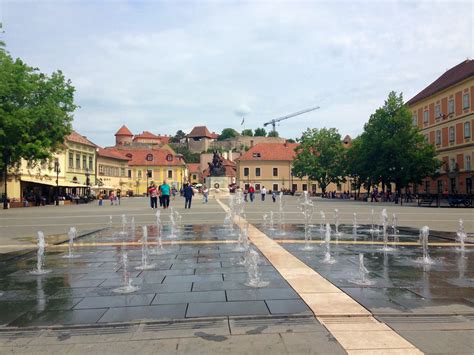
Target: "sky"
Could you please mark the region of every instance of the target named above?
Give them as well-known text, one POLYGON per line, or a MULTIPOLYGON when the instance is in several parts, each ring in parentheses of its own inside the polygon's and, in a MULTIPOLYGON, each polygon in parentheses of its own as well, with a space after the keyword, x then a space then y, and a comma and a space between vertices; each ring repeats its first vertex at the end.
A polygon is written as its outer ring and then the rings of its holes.
POLYGON ((320 109, 281 122, 277 129, 282 137, 295 138, 308 128, 336 127, 342 135, 358 136, 372 113, 381 106, 391 90, 402 92, 407 101, 448 69, 473 56, 474 47, 474 10, 472 1, 179 1, 74 1, 70 0, 42 1, 0 0, 0 18, 4 32, 0 37, 6 42, 9 53, 46 73, 61 70, 76 88, 75 100, 80 107, 74 114, 73 128, 100 146, 114 145, 114 134, 124 123, 134 134, 147 130, 157 134, 174 134, 180 129, 187 133, 196 125, 206 125, 210 131, 220 132, 225 127, 255 129, 271 119, 316 106, 320 109))

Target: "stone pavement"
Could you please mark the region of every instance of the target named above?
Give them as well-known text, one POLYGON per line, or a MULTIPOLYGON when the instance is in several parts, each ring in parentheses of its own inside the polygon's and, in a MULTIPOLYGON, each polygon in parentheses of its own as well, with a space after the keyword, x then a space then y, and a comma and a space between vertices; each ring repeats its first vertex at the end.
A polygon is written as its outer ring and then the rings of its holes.
MULTIPOLYGON (((27 275, 36 262, 32 256, 0 265, 0 323, 0 352, 75 353, 94 351, 101 353, 122 353, 139 352, 202 353, 228 352, 235 353, 415 353, 417 348, 426 353, 472 353, 474 329, 472 257, 468 250, 462 256, 441 238, 435 242, 445 244, 432 252, 443 263, 426 271, 405 261, 419 255, 415 243, 400 243, 400 251, 392 255, 378 252, 379 246, 367 244, 362 240, 344 241, 334 247, 339 262, 327 268, 319 262, 323 251, 316 236, 314 252, 301 251, 302 225, 302 215, 296 208, 296 199, 287 197, 285 218, 289 235, 278 238, 261 226, 250 226, 252 241, 262 253, 261 277, 271 283, 267 287, 256 289, 246 285, 246 269, 239 264, 243 254, 235 249, 237 234, 223 229, 224 210, 215 200, 205 205, 195 202, 192 210, 177 209, 182 213, 184 227, 178 240, 167 239, 168 227, 164 229, 166 254, 150 256, 150 261, 157 264, 154 270, 138 271, 133 268, 141 263, 140 232, 123 241, 108 229, 77 240, 75 251, 81 258, 64 260, 66 245, 48 246, 45 267, 54 270, 43 277, 27 275), (122 247, 128 250, 132 282, 142 287, 133 295, 116 295, 111 291, 121 284, 122 270, 119 258, 122 247), (349 281, 357 267, 355 256, 362 251, 367 256, 367 265, 376 284, 370 287, 357 286, 349 281), (325 296, 325 300, 314 301, 317 295, 325 296)), ((157 235, 154 212, 144 206, 146 199, 123 199, 123 206, 64 206, 10 210, 0 214, 2 245, 6 242, 17 248, 31 248, 38 225, 47 234, 57 233, 62 239, 71 225, 83 230, 105 227, 113 214, 114 231, 120 230, 121 215, 133 216, 137 225, 147 224, 152 249, 157 235)), ((445 229, 454 229, 460 216, 469 224, 470 209, 431 209, 389 205, 388 210, 397 210, 400 225, 423 226, 426 212, 439 213, 437 223, 445 229)), ((334 207, 339 209, 343 224, 352 222, 352 212, 357 211, 360 223, 367 219, 373 206, 354 202, 318 200, 315 207, 324 209, 329 218, 334 207)), ((246 215, 250 222, 261 223, 263 213, 278 209, 277 205, 267 201, 246 205, 246 215)), ((169 211, 162 211, 162 221, 167 224, 169 211)), ((379 204, 373 209, 380 210, 383 206, 379 204)))

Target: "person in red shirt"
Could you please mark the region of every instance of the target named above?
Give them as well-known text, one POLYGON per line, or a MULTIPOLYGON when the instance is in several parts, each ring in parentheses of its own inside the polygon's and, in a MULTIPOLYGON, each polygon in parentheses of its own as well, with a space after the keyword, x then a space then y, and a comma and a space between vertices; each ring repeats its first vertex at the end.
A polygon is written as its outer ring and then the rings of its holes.
POLYGON ((250 198, 250 201, 252 202, 254 201, 255 187, 254 189, 253 185, 250 185, 249 189, 248 190, 250 198))

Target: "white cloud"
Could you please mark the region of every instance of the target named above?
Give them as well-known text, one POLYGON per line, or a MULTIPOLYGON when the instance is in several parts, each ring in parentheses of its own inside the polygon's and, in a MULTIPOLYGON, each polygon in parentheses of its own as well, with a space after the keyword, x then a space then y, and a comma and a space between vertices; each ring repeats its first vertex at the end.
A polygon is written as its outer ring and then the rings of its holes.
POLYGON ((283 122, 279 128, 282 135, 297 136, 309 125, 338 127, 342 134, 357 134, 369 116, 384 100, 390 90, 403 91, 407 100, 448 69, 473 54, 473 33, 472 4, 468 2, 422 2, 362 1, 349 3, 336 1, 300 2, 206 2, 202 3, 158 2, 20 2, 4 2, 1 18, 6 31, 5 39, 12 54, 45 71, 60 69, 72 80, 77 90, 76 98, 82 108, 76 113, 75 127, 82 133, 104 145, 113 143, 115 131, 124 123, 135 133, 145 130, 173 134, 179 129, 188 130, 195 125, 206 124, 212 132, 230 126, 241 129, 238 116, 246 115, 247 128, 257 128, 270 119, 319 104, 321 110, 283 122))

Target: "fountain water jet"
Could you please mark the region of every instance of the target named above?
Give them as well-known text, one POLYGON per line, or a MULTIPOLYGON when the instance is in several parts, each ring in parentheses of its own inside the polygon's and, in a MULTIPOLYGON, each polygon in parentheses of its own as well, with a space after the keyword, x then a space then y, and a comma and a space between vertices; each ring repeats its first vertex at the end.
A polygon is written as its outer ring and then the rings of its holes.
POLYGON ((50 270, 43 269, 44 263, 45 240, 44 234, 42 231, 38 231, 37 235, 38 237, 38 241, 37 262, 37 268, 29 272, 30 274, 35 275, 43 275, 48 273, 52 271, 50 270))
POLYGON ((77 236, 77 231, 75 227, 71 227, 68 233, 69 240, 68 247, 68 254, 63 256, 63 258, 77 258, 81 256, 73 253, 74 245, 74 240, 77 236))
POLYGON ((329 224, 330 223, 326 224, 325 233, 325 246, 326 250, 324 258, 321 263, 332 264, 336 263, 336 261, 331 255, 331 250, 330 252, 331 246, 330 247, 331 241, 331 228, 329 224))
POLYGON ((366 286, 369 286, 374 284, 374 282, 368 278, 369 272, 365 266, 364 263, 364 254, 360 252, 359 257, 359 278, 350 280, 349 281, 355 284, 366 286))
POLYGON ((320 230, 322 233, 325 229, 326 221, 326 216, 324 212, 324 211, 321 210, 320 213, 320 220, 321 218, 320 225, 320 230))
POLYGON ((423 252, 423 256, 420 258, 416 259, 416 262, 425 265, 431 265, 435 263, 435 261, 429 256, 428 249, 429 230, 429 226, 425 226, 420 229, 420 236, 422 247, 423 252))
POLYGON ((340 220, 339 216, 339 212, 338 209, 334 209, 334 217, 335 231, 336 241, 338 241, 338 236, 342 235, 342 234, 339 230, 340 220))
POLYGON ((388 215, 386 209, 383 209, 381 213, 382 226, 383 236, 383 241, 384 245, 382 249, 381 250, 385 252, 392 251, 396 250, 395 249, 391 247, 388 246, 388 229, 387 231, 388 225, 388 215))
POLYGON ((146 225, 142 227, 142 256, 142 261, 141 265, 136 267, 137 270, 147 270, 152 269, 157 265, 155 264, 149 264, 148 261, 148 230, 146 225))
POLYGON ((304 198, 302 202, 300 202, 300 210, 302 211, 304 218, 304 229, 305 245, 302 250, 312 250, 314 249, 312 245, 310 244, 312 239, 311 234, 310 224, 314 209, 314 207, 313 203, 308 197, 308 192, 304 190, 304 198))
POLYGON ((122 250, 121 259, 122 263, 123 275, 123 286, 117 288, 112 290, 112 292, 122 294, 132 293, 140 289, 140 288, 141 287, 132 285, 132 281, 130 278, 130 274, 128 271, 128 257, 127 253, 124 248, 122 250))
POLYGON ((269 282, 261 280, 260 272, 259 267, 260 257, 257 251, 253 250, 250 247, 246 256, 247 266, 248 279, 245 285, 252 287, 259 288, 268 286, 269 282))
POLYGON ((459 224, 457 232, 457 239, 460 243, 460 248, 457 249, 464 253, 465 251, 465 242, 467 237, 467 233, 465 232, 464 223, 462 219, 459 219, 459 224))

